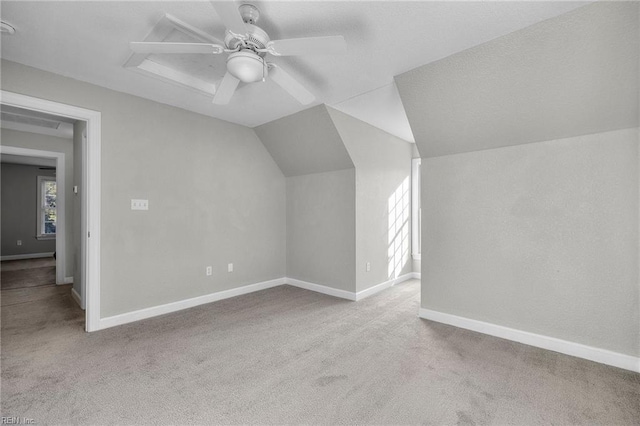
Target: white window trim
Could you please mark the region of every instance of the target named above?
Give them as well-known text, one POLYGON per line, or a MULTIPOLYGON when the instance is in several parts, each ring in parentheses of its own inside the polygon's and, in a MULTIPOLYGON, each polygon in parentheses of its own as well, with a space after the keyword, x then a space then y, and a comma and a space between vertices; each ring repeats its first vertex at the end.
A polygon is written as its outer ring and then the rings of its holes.
POLYGON ((415 260, 421 260, 421 238, 420 234, 421 226, 420 186, 420 172, 421 158, 414 158, 412 161, 411 197, 412 211, 412 258, 415 260))
MULTIPOLYGON (((38 203, 37 208, 37 233, 36 238, 39 240, 51 240, 56 239, 57 229, 57 220, 56 223, 56 234, 44 234, 44 226, 43 215, 44 211, 43 198, 43 183, 48 181, 52 181, 56 182, 56 177, 52 176, 37 176, 37 199, 38 203)), ((56 199, 57 197, 57 192, 56 193, 56 199)), ((57 207, 56 212, 57 214, 57 207)))

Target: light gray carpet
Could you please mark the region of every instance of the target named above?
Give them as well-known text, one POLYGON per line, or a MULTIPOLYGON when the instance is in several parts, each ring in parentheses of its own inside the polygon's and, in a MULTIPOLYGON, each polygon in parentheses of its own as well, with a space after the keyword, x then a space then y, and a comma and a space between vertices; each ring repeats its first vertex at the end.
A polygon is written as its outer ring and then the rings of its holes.
POLYGON ((418 319, 419 282, 411 280, 357 303, 350 302, 287 286, 283 286, 96 333, 84 334, 82 313, 67 293, 2 306, 2 415, 31 417, 41 424, 228 424, 232 423, 415 424, 637 424, 640 419, 640 375, 626 371, 431 322, 418 319))
POLYGON ((40 258, 36 259, 28 259, 20 260, 2 261, 0 265, 0 286, 2 290, 13 289, 46 285, 55 285, 56 281, 56 270, 55 259, 51 258, 40 258))

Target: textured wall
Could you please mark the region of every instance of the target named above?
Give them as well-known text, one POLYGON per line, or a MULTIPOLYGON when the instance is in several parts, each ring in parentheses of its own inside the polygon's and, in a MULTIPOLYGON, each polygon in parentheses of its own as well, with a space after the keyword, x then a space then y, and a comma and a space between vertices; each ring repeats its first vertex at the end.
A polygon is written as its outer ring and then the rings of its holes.
POLYGON ((78 191, 75 195, 73 191, 69 191, 70 196, 73 197, 73 213, 74 219, 73 223, 74 237, 68 244, 72 244, 74 257, 74 278, 73 287, 82 298, 84 276, 85 268, 82 264, 82 206, 83 202, 82 191, 82 159, 84 155, 83 140, 83 134, 86 130, 86 122, 82 121, 77 121, 74 125, 73 152, 74 163, 73 186, 78 186, 78 191))
POLYGON ((329 114, 325 105, 319 105, 297 113, 268 123, 255 128, 256 133, 279 166, 285 176, 294 176, 346 169, 354 167, 352 161, 329 114))
POLYGON ((65 175, 66 189, 65 214, 66 212, 65 224, 66 230, 65 277, 72 277, 74 274, 74 255, 73 246, 74 232, 73 223, 74 219, 73 214, 73 203, 72 192, 74 169, 74 162, 72 141, 67 139, 51 136, 13 130, 7 129, 1 129, 0 132, 2 145, 64 153, 66 174, 65 175))
POLYGON ((49 240, 36 240, 38 215, 37 180, 38 176, 55 176, 55 172, 51 170, 40 170, 39 166, 12 164, 3 163, 0 167, 2 188, 1 195, 2 216, 1 231, 1 256, 43 253, 53 253, 56 249, 55 239, 49 240), (17 246, 17 240, 21 240, 23 245, 17 246))
POLYGON ((412 271, 411 252, 411 208, 410 199, 411 161, 413 145, 362 121, 329 107, 329 112, 355 165, 356 175, 356 289, 360 291, 389 280, 412 271), (370 271, 366 270, 366 262, 370 262, 370 271))
POLYGON ((422 158, 575 136, 638 126, 638 65, 639 37, 638 2, 604 2, 594 3, 415 69, 395 78, 422 158))
POLYGON ((101 317, 109 316, 285 276, 285 178, 252 129, 77 81, 10 62, 2 61, 2 89, 100 111, 102 115, 101 317), (150 211, 130 211, 130 198, 149 198, 150 211), (213 276, 205 276, 206 265, 213 265, 213 276), (236 265, 233 273, 226 272, 229 261, 236 265))
POLYGON ((356 229, 355 202, 356 204, 355 169, 287 177, 287 277, 348 291, 352 292, 356 291, 355 281, 356 229))
POLYGON ((638 129, 629 129, 559 140, 427 159, 423 159, 422 200, 423 206, 422 307, 632 355, 640 355, 638 263, 638 129))

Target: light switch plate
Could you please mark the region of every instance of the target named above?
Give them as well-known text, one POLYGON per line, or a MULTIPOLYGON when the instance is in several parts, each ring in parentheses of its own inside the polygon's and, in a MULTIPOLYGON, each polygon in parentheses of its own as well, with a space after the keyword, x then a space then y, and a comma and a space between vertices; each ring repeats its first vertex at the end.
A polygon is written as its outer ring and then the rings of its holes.
POLYGON ((149 209, 148 204, 148 200, 144 199, 131 199, 131 210, 147 210, 149 209))

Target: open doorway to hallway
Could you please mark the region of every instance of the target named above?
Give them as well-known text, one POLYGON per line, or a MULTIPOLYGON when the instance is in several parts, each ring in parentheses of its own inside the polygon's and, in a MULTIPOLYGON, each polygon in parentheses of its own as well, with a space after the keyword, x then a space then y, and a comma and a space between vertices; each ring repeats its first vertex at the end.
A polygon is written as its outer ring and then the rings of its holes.
POLYGON ((2 214, 0 285, 2 296, 3 313, 15 305, 37 302, 41 304, 51 302, 48 311, 55 307, 67 311, 71 310, 84 326, 84 271, 85 259, 82 234, 87 211, 83 209, 84 155, 87 123, 81 120, 4 104, 0 106, 1 116, 1 138, 0 155, 2 178, 1 204, 2 214))
POLYGON ((2 105, 0 125, 1 129, 2 151, 0 155, 1 187, 1 246, 0 283, 3 312, 12 312, 17 304, 19 309, 29 309, 34 301, 45 304, 49 313, 57 307, 70 307, 78 319, 83 320, 80 292, 72 288, 76 285, 74 235, 80 221, 80 215, 74 215, 74 184, 77 178, 74 168, 74 128, 82 129, 78 120, 2 105))

